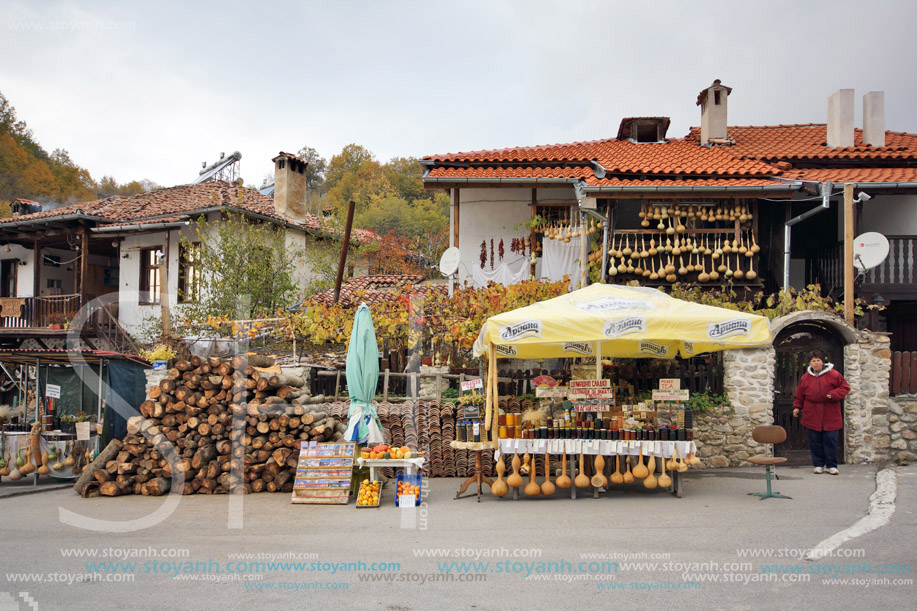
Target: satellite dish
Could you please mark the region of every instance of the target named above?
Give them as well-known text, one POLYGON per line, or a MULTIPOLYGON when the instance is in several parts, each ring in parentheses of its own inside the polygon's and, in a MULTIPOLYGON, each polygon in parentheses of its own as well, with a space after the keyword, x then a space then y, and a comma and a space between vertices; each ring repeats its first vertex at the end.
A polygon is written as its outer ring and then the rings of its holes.
POLYGON ((439 269, 444 276, 450 276, 457 271, 459 263, 459 257, 460 253, 458 247, 450 247, 442 255, 439 265, 439 269))
POLYGON ((883 234, 876 232, 867 232, 855 238, 853 244, 853 252, 854 266, 858 271, 863 272, 878 266, 886 259, 889 253, 889 242, 883 234))

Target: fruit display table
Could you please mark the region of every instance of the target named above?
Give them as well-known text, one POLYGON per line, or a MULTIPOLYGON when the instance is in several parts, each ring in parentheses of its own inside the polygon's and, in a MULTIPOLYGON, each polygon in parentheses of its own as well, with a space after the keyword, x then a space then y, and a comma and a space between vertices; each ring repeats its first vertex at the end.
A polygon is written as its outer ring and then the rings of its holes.
POLYGON ((376 468, 404 468, 406 474, 414 474, 418 472, 422 469, 425 459, 424 457, 417 457, 408 459, 370 459, 356 458, 357 467, 369 467, 370 471, 370 480, 373 481, 377 480, 376 468))
POLYGON ((472 483, 477 483, 477 499, 480 503, 481 491, 481 486, 483 482, 489 486, 493 486, 493 480, 484 476, 483 472, 481 452, 493 450, 494 446, 493 442, 466 442, 452 441, 450 444, 453 449, 474 451, 475 457, 475 474, 467 479, 462 485, 456 495, 454 499, 465 498, 461 496, 472 483))

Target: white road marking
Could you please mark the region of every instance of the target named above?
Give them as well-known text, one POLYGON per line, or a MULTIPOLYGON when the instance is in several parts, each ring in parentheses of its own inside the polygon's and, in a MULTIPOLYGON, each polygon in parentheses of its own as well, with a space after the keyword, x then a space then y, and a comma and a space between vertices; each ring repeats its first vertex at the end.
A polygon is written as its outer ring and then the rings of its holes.
POLYGON ((821 542, 812 549, 805 555, 805 559, 810 561, 821 559, 843 544, 858 537, 888 524, 896 508, 895 504, 897 492, 897 472, 892 468, 886 468, 876 474, 876 490, 870 497, 870 508, 868 514, 846 529, 835 534, 821 542))

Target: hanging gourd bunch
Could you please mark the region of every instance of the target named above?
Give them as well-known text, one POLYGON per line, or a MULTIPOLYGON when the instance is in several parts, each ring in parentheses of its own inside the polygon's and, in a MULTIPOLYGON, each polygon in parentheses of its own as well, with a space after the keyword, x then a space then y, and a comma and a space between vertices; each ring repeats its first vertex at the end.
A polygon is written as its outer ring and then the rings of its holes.
MULTIPOLYGON (((703 283, 724 280, 755 280, 754 258, 760 251, 753 228, 754 214, 746 201, 724 203, 643 202, 638 213, 642 229, 635 232, 619 232, 611 237, 606 251, 610 258, 608 273, 610 277, 627 274, 652 281, 681 282, 694 280, 703 283)), ((590 263, 601 260, 601 249, 590 254, 590 263)))

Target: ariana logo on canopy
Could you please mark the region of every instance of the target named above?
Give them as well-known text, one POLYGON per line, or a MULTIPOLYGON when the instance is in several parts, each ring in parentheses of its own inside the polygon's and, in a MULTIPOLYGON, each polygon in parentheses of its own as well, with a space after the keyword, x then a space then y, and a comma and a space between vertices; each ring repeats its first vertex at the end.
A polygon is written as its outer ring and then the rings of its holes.
POLYGON ((619 311, 641 311, 654 310, 655 306, 651 302, 644 300, 632 300, 611 296, 607 296, 596 299, 576 303, 575 307, 580 310, 586 312, 595 313, 619 311))
POLYGON ((542 321, 538 320, 527 320, 513 325, 505 326, 500 329, 500 338, 504 341, 514 341, 528 337, 542 337, 542 321))
POLYGON ((668 355, 668 347, 649 341, 645 340, 640 342, 639 347, 640 352, 653 355, 653 356, 662 357, 668 355))
POLYGON ((719 339, 737 335, 743 335, 748 336, 751 332, 751 321, 747 319, 735 319, 728 321, 708 324, 708 328, 707 335, 712 339, 719 339))
POLYGON ((503 345, 499 344, 495 344, 495 352, 504 356, 511 357, 518 356, 518 352, 515 347, 511 346, 503 345))
POLYGON ((593 355, 593 349, 591 344, 584 342, 563 342, 563 352, 574 352, 586 355, 593 355))
POLYGON ((610 322, 606 322, 604 326, 603 332, 606 337, 615 338, 631 334, 638 333, 642 335, 646 333, 646 318, 637 316, 630 316, 617 321, 610 322))

